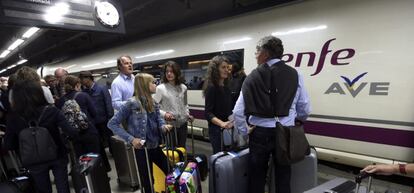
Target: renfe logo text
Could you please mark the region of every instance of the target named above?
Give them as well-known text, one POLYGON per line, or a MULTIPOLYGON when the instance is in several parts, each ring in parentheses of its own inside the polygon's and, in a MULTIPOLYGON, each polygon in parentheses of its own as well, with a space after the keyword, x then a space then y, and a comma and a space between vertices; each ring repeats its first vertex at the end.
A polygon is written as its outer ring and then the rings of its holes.
MULTIPOLYGON (((352 58, 355 54, 355 50, 351 48, 343 48, 345 49, 341 49, 334 51, 330 59, 330 63, 333 65, 347 65, 350 63, 345 60, 352 58)), ((319 57, 319 59, 317 62, 317 66, 315 72, 310 76, 313 76, 319 74, 322 70, 328 53, 333 51, 334 50, 330 50, 329 45, 337 38, 333 38, 324 43, 321 50, 319 57)), ((307 66, 310 67, 314 66, 316 57, 316 53, 314 52, 301 52, 297 54, 296 59, 294 65, 296 67, 300 67, 302 63, 304 55, 305 56, 309 57, 308 61, 307 66)), ((287 63, 288 63, 294 60, 294 55, 289 53, 283 55, 282 60, 283 60, 287 63)))

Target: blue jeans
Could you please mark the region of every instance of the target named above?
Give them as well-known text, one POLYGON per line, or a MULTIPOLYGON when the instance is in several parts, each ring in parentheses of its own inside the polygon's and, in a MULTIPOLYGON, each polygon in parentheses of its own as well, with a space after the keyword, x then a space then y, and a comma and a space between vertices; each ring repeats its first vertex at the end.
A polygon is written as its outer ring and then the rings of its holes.
POLYGON ((209 139, 213 149, 213 154, 217 153, 221 151, 222 151, 221 142, 222 144, 221 128, 219 126, 212 124, 214 123, 209 123, 209 139))
MULTIPOLYGON (((250 149, 249 158, 249 192, 264 193, 265 182, 267 173, 270 154, 273 154, 273 158, 277 157, 276 156, 275 145, 276 135, 275 128, 263 128, 257 126, 252 132, 249 136, 249 151, 250 149)), ((290 193, 291 166, 289 165, 285 166, 276 164, 276 162, 274 159, 275 167, 275 186, 276 193, 290 193)))
POLYGON ((58 193, 69 193, 68 172, 67 166, 68 162, 67 157, 64 158, 60 158, 54 161, 43 164, 28 167, 30 173, 33 178, 35 185, 36 190, 37 189, 38 193, 52 193, 52 188, 49 173, 50 170, 52 170, 54 176, 56 187, 58 193))

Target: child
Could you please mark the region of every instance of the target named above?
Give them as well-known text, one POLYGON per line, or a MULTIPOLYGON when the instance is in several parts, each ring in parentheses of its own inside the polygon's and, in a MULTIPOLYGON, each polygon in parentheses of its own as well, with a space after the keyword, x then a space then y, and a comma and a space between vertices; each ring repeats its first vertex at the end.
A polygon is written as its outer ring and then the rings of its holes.
MULTIPOLYGON (((135 149, 137 162, 141 181, 146 192, 151 192, 151 187, 154 184, 150 184, 145 153, 143 148, 144 144, 148 151, 148 158, 151 169, 154 162, 156 164, 167 174, 167 162, 166 157, 159 146, 162 133, 172 129, 172 125, 166 125, 163 118, 160 114, 159 106, 154 101, 151 96, 156 90, 155 78, 152 75, 144 73, 140 73, 135 76, 134 85, 134 90, 135 96, 128 99, 126 103, 122 104, 119 110, 108 123, 108 127, 117 135, 124 139, 128 143, 132 144, 135 149), (120 125, 125 121, 127 122, 127 128, 123 129, 120 125)), ((151 178, 153 176, 151 170, 151 178)))

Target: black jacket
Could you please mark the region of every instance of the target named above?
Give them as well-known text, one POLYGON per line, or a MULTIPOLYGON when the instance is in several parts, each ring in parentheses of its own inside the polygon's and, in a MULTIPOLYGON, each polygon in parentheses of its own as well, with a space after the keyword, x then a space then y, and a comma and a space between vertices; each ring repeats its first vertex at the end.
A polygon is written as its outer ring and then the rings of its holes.
MULTIPOLYGON (((72 128, 66 120, 63 114, 60 110, 53 106, 48 106, 45 110, 41 121, 38 126, 44 127, 48 129, 58 148, 58 158, 66 157, 67 153, 67 150, 64 144, 64 136, 61 135, 59 128, 60 127, 67 136, 75 137, 77 134, 76 130, 72 128)), ((5 138, 5 144, 7 149, 12 150, 19 150, 18 140, 18 136, 20 132, 24 129, 29 127, 28 123, 25 121, 29 118, 24 118, 12 111, 8 117, 7 115, 7 124, 5 138)), ((43 107, 38 109, 38 116, 40 116, 43 107)), ((35 117, 30 120, 36 120, 40 117, 35 117)))

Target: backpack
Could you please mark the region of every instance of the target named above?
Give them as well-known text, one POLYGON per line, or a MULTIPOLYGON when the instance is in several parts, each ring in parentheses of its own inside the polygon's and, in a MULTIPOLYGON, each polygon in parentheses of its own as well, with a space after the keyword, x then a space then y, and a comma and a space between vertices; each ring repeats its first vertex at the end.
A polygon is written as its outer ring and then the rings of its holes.
POLYGON ((80 92, 77 92, 72 99, 66 100, 62 108, 62 111, 66 119, 70 125, 80 133, 84 132, 85 131, 89 128, 89 124, 87 116, 84 112, 82 112, 80 107, 76 100, 75 100, 79 93, 80 92))
POLYGON ((48 106, 43 108, 42 112, 37 121, 30 121, 26 123, 30 126, 26 128, 21 131, 18 136, 19 140, 19 151, 22 163, 25 166, 43 163, 57 159, 57 146, 48 129, 40 126, 39 125, 43 117, 43 115, 48 106))

